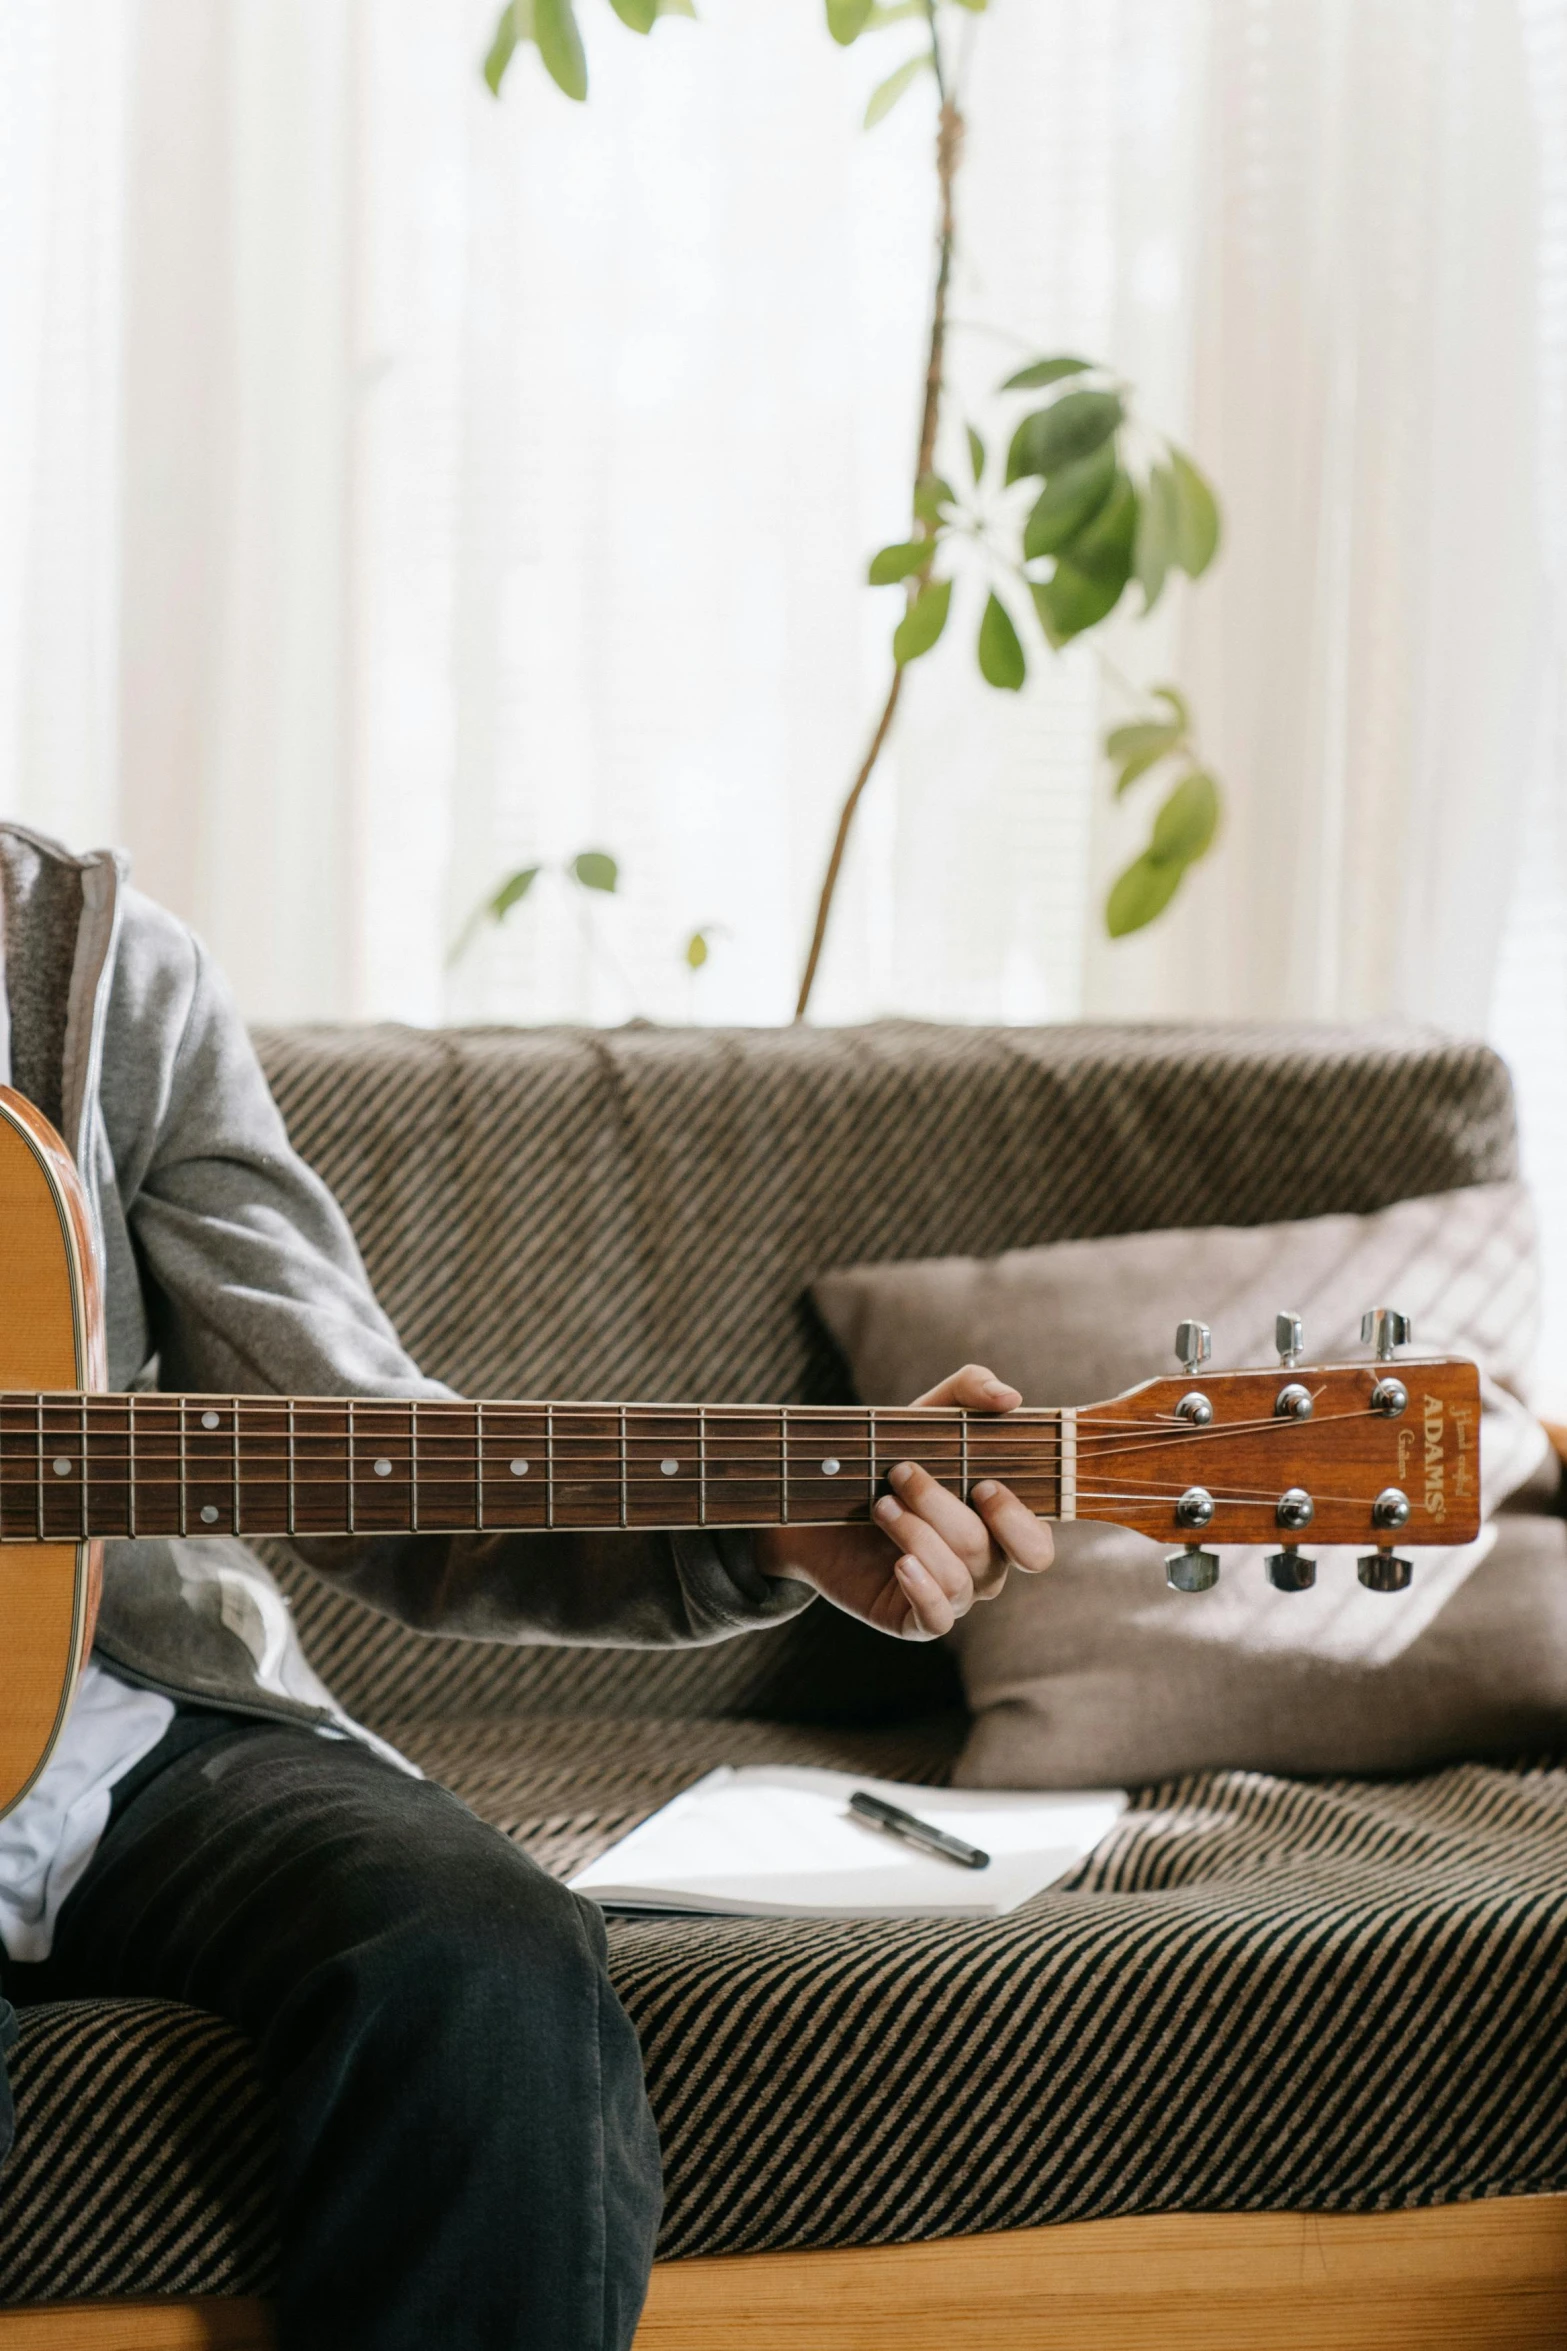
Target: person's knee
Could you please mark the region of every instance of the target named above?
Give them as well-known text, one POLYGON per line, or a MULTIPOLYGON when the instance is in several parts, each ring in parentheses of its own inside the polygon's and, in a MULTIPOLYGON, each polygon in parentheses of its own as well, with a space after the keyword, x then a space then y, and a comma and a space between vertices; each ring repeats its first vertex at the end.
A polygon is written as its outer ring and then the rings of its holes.
POLYGON ((634 2032, 608 1979, 603 1922, 595 1909, 517 1853, 478 1856, 471 1867, 443 1870, 415 1903, 353 1956, 360 2026, 386 2050, 418 2051, 421 2068, 435 2062, 519 2095, 530 2082, 535 2096, 558 2093, 579 2100, 586 2081, 601 2080, 605 2096, 619 2097, 630 2084, 642 2096, 641 2060, 634 2032))

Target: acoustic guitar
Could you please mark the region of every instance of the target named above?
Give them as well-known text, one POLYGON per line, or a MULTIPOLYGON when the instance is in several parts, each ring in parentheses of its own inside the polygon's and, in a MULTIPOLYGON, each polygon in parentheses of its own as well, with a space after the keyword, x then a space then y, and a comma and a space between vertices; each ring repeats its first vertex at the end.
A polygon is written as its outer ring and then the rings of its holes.
POLYGON ((1194 1320, 1177 1333, 1184 1378, 1152 1379, 1107 1403, 982 1417, 956 1410, 528 1402, 466 1402, 107 1393, 101 1285, 81 1183, 61 1139, 26 1099, 0 1087, 0 1226, 5 1242, 0 1351, 0 1656, 7 1696, 0 1722, 0 1813, 37 1778, 60 1731, 93 1634, 104 1538, 217 1534, 283 1537, 460 1530, 665 1529, 843 1523, 866 1518, 892 1464, 914 1457, 959 1494, 993 1476, 1047 1519, 1102 1519, 1172 1543, 1168 1580, 1185 1592, 1210 1587, 1220 1565, 1208 1542, 1272 1546, 1267 1571, 1280 1591, 1304 1590, 1316 1573, 1299 1540, 1366 1546, 1359 1574, 1373 1590, 1398 1592, 1411 1578, 1401 1546, 1466 1543, 1479 1531, 1479 1375, 1467 1361, 1393 1359, 1410 1335, 1402 1315, 1378 1308, 1364 1325, 1374 1360, 1304 1369, 1296 1318, 1280 1316, 1281 1367, 1204 1375, 1210 1334, 1194 1320))

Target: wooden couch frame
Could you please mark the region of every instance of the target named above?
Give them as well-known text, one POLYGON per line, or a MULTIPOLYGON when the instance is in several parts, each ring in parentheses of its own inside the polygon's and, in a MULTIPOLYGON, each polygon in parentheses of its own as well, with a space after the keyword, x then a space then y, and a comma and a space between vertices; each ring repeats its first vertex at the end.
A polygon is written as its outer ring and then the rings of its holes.
MULTIPOLYGON (((1377 2214, 1176 2214, 1096 2221, 897 2247, 724 2256, 658 2264, 634 2351, 997 2351, 1302 2351, 1560 2351, 1567 2338, 1567 2195, 1548 2194, 1377 2214)), ((271 2351, 273 2337, 264 2303, 212 2300, 61 2304, 0 2311, 0 2351, 271 2351)))

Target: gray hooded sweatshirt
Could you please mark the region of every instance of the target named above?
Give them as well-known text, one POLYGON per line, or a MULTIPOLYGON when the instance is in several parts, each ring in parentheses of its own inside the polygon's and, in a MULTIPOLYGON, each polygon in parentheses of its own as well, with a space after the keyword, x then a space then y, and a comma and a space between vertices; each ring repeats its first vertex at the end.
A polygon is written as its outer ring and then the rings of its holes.
MULTIPOLYGON (((4 999, 0 1007, 0 1080, 25 1095, 59 1128, 84 1182, 105 1278, 109 1386, 242 1394, 440 1398, 452 1392, 419 1373, 375 1299, 347 1222, 328 1190, 295 1153, 228 989, 192 933, 127 883, 124 860, 110 851, 78 857, 17 825, 0 824, 4 999)), ((802 1584, 761 1574, 745 1534, 613 1532, 315 1539, 295 1545, 314 1570, 370 1605, 425 1633, 505 1640, 645 1645, 707 1642, 792 1615, 812 1597, 802 1584)), ((301 1654, 281 1592, 259 1559, 238 1539, 108 1541, 95 1654, 120 1677, 181 1699, 325 1724, 345 1721, 301 1654)))

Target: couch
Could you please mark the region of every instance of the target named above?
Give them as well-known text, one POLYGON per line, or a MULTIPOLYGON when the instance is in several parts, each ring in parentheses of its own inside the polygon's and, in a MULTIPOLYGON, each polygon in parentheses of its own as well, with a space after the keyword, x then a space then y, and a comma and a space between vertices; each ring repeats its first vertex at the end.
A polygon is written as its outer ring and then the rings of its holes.
MULTIPOLYGON (((1294 1783, 1222 1770, 1138 1792, 1117 1833, 1073 1879, 996 1924, 628 1920, 611 1925, 614 1976, 640 2033, 666 2161, 667 2211, 644 2351, 1016 2344, 1541 2344, 1567 2335, 1567 1773, 1543 1757, 1395 1781, 1294 1783)), ((258 1039, 294 1140, 344 1201, 384 1303, 425 1368, 474 1395, 844 1401, 844 1370, 804 1300, 809 1278, 834 1262, 998 1250, 1076 1235, 1364 1209, 1516 1172, 1508 1075, 1487 1048, 1407 1028, 1125 1027, 971 1030, 892 1022, 839 1031, 288 1029, 258 1039)), ((552 1869, 567 1873, 718 1761, 795 1760, 925 1779, 945 1771, 965 1734, 961 1689, 945 1649, 886 1643, 819 1604, 785 1628, 683 1653, 467 1644, 417 1636, 336 1595, 282 1549, 272 1555, 314 1661, 349 1707, 552 1869)), ((19 2134, 0 2194, 0 2347, 263 2345, 274 2252, 268 2114, 243 2043, 220 2021, 171 2004, 119 2000, 28 2008, 12 2060, 19 2134)))

